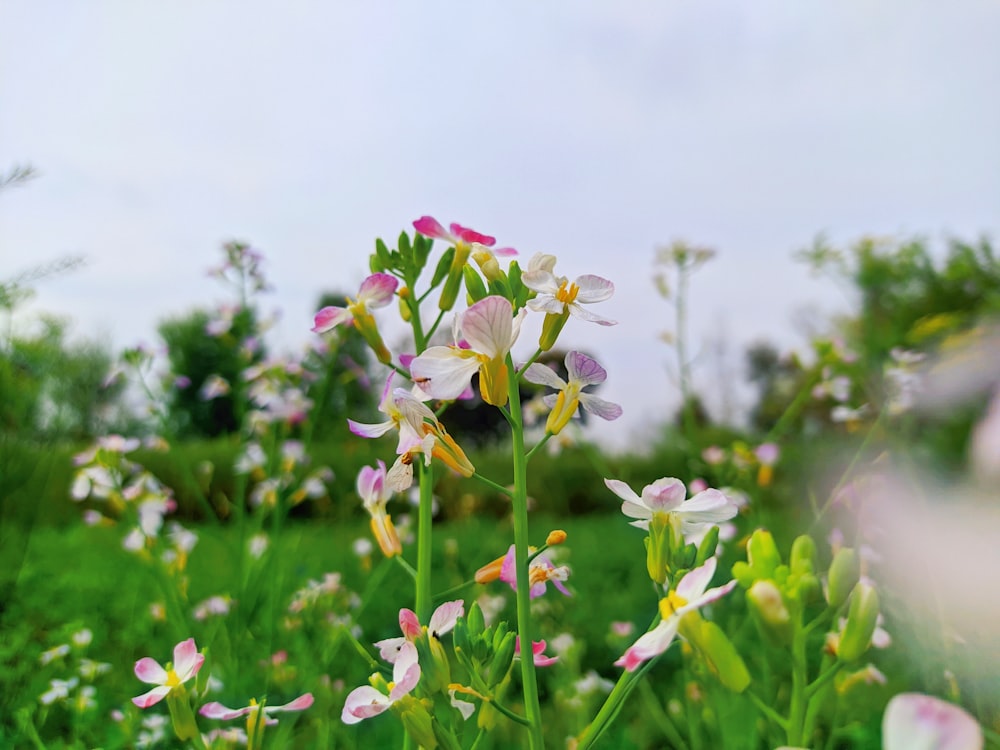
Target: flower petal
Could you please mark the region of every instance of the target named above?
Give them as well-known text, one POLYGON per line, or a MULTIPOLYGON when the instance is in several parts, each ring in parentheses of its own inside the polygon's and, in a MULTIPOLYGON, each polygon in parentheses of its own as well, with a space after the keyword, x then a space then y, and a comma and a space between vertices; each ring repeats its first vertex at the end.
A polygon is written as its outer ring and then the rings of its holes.
POLYGON ((660 622, 653 630, 642 635, 614 664, 623 667, 630 672, 635 671, 641 663, 661 654, 669 647, 676 636, 679 625, 679 617, 670 617, 660 622))
POLYGON ((716 558, 711 557, 703 565, 688 572, 678 583, 676 587, 676 593, 681 597, 689 602, 702 596, 716 571, 717 565, 716 558))
POLYGON ((430 216, 423 216, 413 222, 413 225, 417 232, 433 239, 441 239, 453 242, 454 238, 437 220, 430 216))
POLYGON ((406 637, 396 637, 378 641, 374 643, 375 647, 379 649, 379 654, 381 659, 389 663, 394 664, 398 657, 399 652, 403 644, 407 642, 406 637))
POLYGON ((391 430, 394 425, 392 421, 388 421, 375 424, 369 424, 361 423, 348 419, 349 428, 352 433, 358 436, 368 438, 376 438, 385 434, 391 430))
POLYGON ((915 693, 901 693, 891 699, 883 716, 883 747, 888 750, 980 750, 984 743, 983 732, 978 723, 967 713, 959 707, 932 696, 915 693))
POLYGON ((524 378, 528 381, 535 384, 544 385, 561 390, 567 387, 568 384, 561 378, 549 367, 545 365, 537 363, 532 363, 524 373, 524 378))
POLYGON ((549 270, 540 269, 530 270, 522 273, 521 279, 523 284, 529 288, 541 294, 548 294, 555 295, 559 288, 559 280, 549 270))
POLYGON ((428 630, 430 634, 436 637, 448 632, 454 628, 458 618, 464 614, 464 603, 461 599, 449 602, 446 602, 441 605, 433 612, 428 626, 428 630))
POLYGON ((345 308, 333 306, 329 306, 321 309, 314 315, 314 325, 311 330, 316 333, 323 333, 333 329, 337 326, 349 322, 352 318, 352 314, 345 308))
POLYGON ((577 303, 573 302, 568 305, 570 313, 576 317, 589 322, 593 322, 603 326, 610 326, 617 325, 617 321, 601 317, 587 310, 577 303))
POLYGON ((580 289, 576 298, 578 302, 586 304, 604 301, 610 298, 614 292, 614 285, 611 281, 595 275, 587 274, 577 278, 573 283, 580 289))
POLYGON ((511 347, 513 320, 513 310, 510 301, 500 296, 492 295, 481 300, 472 305, 462 314, 461 327, 464 336, 474 350, 486 355, 491 359, 504 357, 511 347))
POLYGON ((229 720, 247 715, 254 710, 254 707, 246 707, 238 709, 231 709, 218 702, 211 702, 204 705, 199 709, 198 713, 207 718, 221 720, 229 720))
POLYGON ((159 702, 170 693, 172 688, 164 685, 160 685, 142 695, 132 698, 132 702, 140 708, 147 708, 159 702))
POLYGON ((390 698, 369 685, 364 685, 355 689, 347 696, 341 717, 342 721, 346 724, 355 724, 363 720, 377 715, 385 711, 390 705, 390 698))
POLYGON ((491 248, 497 241, 494 237, 480 233, 456 223, 450 223, 450 229, 453 236, 468 244, 478 243, 491 248))
POLYGON ((733 518, 738 512, 736 505, 723 493, 714 489, 706 489, 684 502, 678 510, 683 514, 685 522, 700 523, 719 523, 733 518))
POLYGON ((470 384, 472 376, 479 370, 480 362, 474 355, 470 356, 455 347, 437 346, 429 348, 411 362, 410 371, 414 380, 422 391, 432 398, 446 400, 454 399, 461 395, 470 384))
POLYGON ((393 675, 393 681, 394 685, 389 696, 390 701, 394 702, 411 691, 419 681, 421 670, 417 662, 418 654, 416 646, 408 640, 401 648, 394 666, 393 675))
POLYGON ((527 308, 535 312, 559 315, 565 310, 565 304, 553 296, 546 295, 540 296, 527 302, 527 308))
POLYGON ((584 393, 580 393, 578 397, 583 408, 589 412, 606 420, 614 420, 620 417, 623 412, 621 406, 604 400, 590 394, 584 393))
POLYGON ((392 300, 399 281, 394 277, 385 273, 375 273, 365 279, 362 283, 357 297, 369 308, 379 308, 388 305, 392 300))
POLYGON ((420 623, 415 612, 407 608, 402 608, 399 612, 399 623, 401 631, 406 639, 411 641, 419 637, 422 632, 420 623))
POLYGON ((671 477, 664 477, 643 488, 642 495, 642 502, 653 511, 660 512, 667 512, 679 509, 684 502, 687 492, 685 485, 681 480, 671 477))
POLYGON ((603 383, 607 378, 607 372, 596 360, 578 351, 571 351, 566 355, 565 363, 570 381, 576 381, 583 387, 603 383))
POLYGON ((150 657, 144 657, 136 662, 134 669, 135 675, 143 682, 148 684, 163 685, 167 680, 168 676, 166 671, 157 661, 150 657))
POLYGON ((314 696, 310 693, 306 693, 291 701, 283 705, 269 706, 265 707, 265 714, 282 711, 301 711, 310 707, 314 702, 314 696))
POLYGON ((176 645, 173 652, 174 661, 173 668, 182 683, 196 675, 204 662, 205 658, 204 654, 199 653, 194 639, 190 638, 176 645))

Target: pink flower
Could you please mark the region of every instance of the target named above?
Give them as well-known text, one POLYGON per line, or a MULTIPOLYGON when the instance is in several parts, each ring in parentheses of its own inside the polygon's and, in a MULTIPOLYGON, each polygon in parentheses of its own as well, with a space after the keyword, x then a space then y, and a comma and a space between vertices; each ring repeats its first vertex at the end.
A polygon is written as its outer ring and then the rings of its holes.
POLYGON ((607 374, 603 367, 593 359, 577 351, 572 351, 567 354, 565 361, 569 382, 564 381, 548 367, 534 362, 525 372, 523 377, 530 382, 555 388, 559 393, 545 396, 544 401, 551 409, 546 425, 546 430, 554 435, 559 433, 576 413, 578 405, 587 411, 606 420, 614 420, 621 416, 622 410, 620 406, 606 401, 582 390, 586 387, 603 383, 607 379, 607 374))
POLYGON ((677 634, 681 618, 686 614, 720 598, 733 589, 736 584, 735 579, 720 587, 706 590, 716 570, 716 558, 710 558, 704 565, 687 573, 673 590, 660 602, 661 620, 657 626, 640 637, 615 663, 630 672, 636 670, 641 663, 662 654, 670 645, 677 634))
POLYGON ((359 686, 347 696, 341 718, 345 724, 355 724, 363 720, 377 715, 388 709, 397 701, 412 691, 419 681, 421 674, 416 646, 409 642, 404 642, 400 648, 394 663, 393 676, 388 695, 369 685, 359 686))
MULTIPOLYGON (((558 656, 551 657, 543 655, 547 644, 545 640, 532 642, 532 652, 534 665, 538 667, 546 667, 558 662, 558 656)), ((520 657, 520 638, 517 636, 515 644, 515 655, 520 657)))
POLYGON ((491 248, 496 242, 494 237, 482 234, 456 223, 450 223, 450 231, 446 230, 437 220, 429 216, 424 216, 413 222, 414 229, 421 234, 430 238, 443 240, 453 245, 477 243, 491 248))
POLYGON ((624 501, 622 505, 622 513, 635 520, 630 523, 638 528, 648 529, 650 519, 656 514, 674 514, 681 522, 681 529, 685 536, 697 533, 705 524, 717 524, 733 518, 738 511, 736 505, 723 493, 714 489, 706 489, 686 500, 687 491, 683 482, 676 478, 664 477, 644 487, 640 498, 627 484, 619 480, 605 479, 606 486, 624 501))
POLYGON ((313 705, 314 699, 311 693, 307 693, 286 704, 273 706, 267 705, 262 707, 252 700, 249 706, 236 709, 231 709, 218 702, 210 702, 201 707, 198 713, 210 719, 229 720, 245 716, 253 716, 249 723, 256 724, 255 716, 262 710, 265 717, 265 724, 270 725, 276 724, 277 720, 271 719, 270 714, 287 711, 302 711, 313 705))
POLYGON ((334 306, 324 307, 315 314, 312 332, 324 333, 340 325, 352 322, 355 317, 362 317, 370 315, 370 310, 386 306, 391 302, 399 281, 394 277, 384 273, 376 273, 366 278, 362 283, 356 300, 349 300, 346 308, 334 306))
MULTIPOLYGON (((555 566, 545 555, 538 555, 529 563, 530 598, 534 599, 544 594, 546 590, 546 584, 551 581, 556 588, 564 595, 571 596, 571 592, 563 585, 563 581, 568 579, 570 572, 566 566, 555 566)), ((516 579, 515 546, 511 545, 503 560, 499 579, 507 583, 516 591, 516 579)))
POLYGON ((915 693, 896 694, 890 701, 883 716, 883 747, 887 750, 981 750, 984 744, 982 728, 969 714, 959 707, 932 696, 915 693))
MULTIPOLYGON (((401 654, 403 645, 407 643, 413 643, 423 634, 424 629, 420 624, 416 614, 411 610, 404 608, 399 611, 399 622, 403 637, 380 640, 374 644, 379 649, 381 658, 390 663, 395 663, 401 654)), ((457 621, 464 613, 464 604, 462 600, 455 600, 441 604, 432 614, 426 630, 430 636, 437 638, 453 629, 457 621)))
POLYGON ((190 638, 174 646, 173 661, 166 669, 150 657, 144 657, 136 662, 134 670, 137 677, 145 683, 156 685, 153 689, 132 699, 133 703, 141 708, 147 708, 159 702, 174 689, 195 676, 204 662, 205 656, 198 652, 194 639, 190 638))

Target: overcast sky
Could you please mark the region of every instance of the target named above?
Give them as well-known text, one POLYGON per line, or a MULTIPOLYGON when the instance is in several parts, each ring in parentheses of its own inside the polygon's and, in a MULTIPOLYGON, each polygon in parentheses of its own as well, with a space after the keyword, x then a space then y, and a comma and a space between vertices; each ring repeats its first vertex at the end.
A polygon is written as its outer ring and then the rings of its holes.
POLYGON ((376 235, 391 238, 422 214, 467 224, 519 249, 525 258, 540 250, 558 255, 561 274, 595 273, 614 280, 618 292, 597 311, 621 322, 615 329, 571 322, 563 342, 595 353, 611 374, 602 396, 622 403, 626 414, 605 434, 617 442, 635 441, 676 404, 676 389, 665 372, 672 353, 656 338, 671 316, 650 281, 655 247, 677 238, 715 247, 719 257, 694 278, 691 320, 705 390, 715 375, 709 352, 724 344, 734 362, 747 342, 767 338, 787 347, 801 344, 802 321, 845 307, 843 295, 830 282, 815 280, 791 256, 822 232, 841 244, 869 233, 930 238, 996 236, 1000 227, 1000 3, 973 0, 812 3, 790 2, 463 3, 9 2, 0 5, 0 169, 29 162, 41 172, 38 180, 0 195, 0 279, 69 253, 86 256, 86 268, 40 285, 33 308, 72 316, 77 334, 105 336, 117 347, 155 340, 156 321, 224 298, 205 274, 226 239, 243 238, 265 253, 275 290, 265 306, 284 311, 274 348, 296 348, 307 339, 316 300, 323 290, 356 291, 376 235))

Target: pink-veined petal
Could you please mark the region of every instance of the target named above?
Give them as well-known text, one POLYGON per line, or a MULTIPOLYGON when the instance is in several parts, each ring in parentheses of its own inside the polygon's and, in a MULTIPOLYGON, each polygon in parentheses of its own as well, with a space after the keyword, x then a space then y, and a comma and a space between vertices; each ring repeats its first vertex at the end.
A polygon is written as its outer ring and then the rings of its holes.
POLYGON ((519 336, 522 324, 527 315, 527 311, 525 308, 521 308, 513 317, 511 323, 511 334, 509 342, 506 349, 508 351, 512 348, 519 336))
POLYGON ((588 311, 576 302, 568 304, 570 314, 588 322, 592 322, 604 326, 610 326, 617 325, 617 321, 605 318, 588 311))
POLYGON ((246 707, 238 709, 231 709, 218 702, 211 702, 204 705, 199 709, 198 713, 207 718, 221 720, 229 720, 247 715, 257 707, 246 707))
POLYGON ((445 602, 436 609, 431 616, 428 626, 428 630, 431 635, 437 637, 452 630, 456 623, 458 618, 464 614, 464 603, 461 599, 456 601, 445 602))
POLYGON ((884 750, 981 750, 984 744, 983 732, 978 723, 960 707, 932 696, 916 693, 901 693, 892 698, 886 708, 882 724, 884 750))
POLYGON ((411 375, 422 391, 435 399, 449 400, 457 398, 469 386, 472 376, 479 370, 480 362, 474 355, 467 356, 455 347, 434 346, 429 348, 422 354, 413 360, 410 367, 411 375))
POLYGON ((161 685, 167 681, 168 675, 165 669, 154 659, 150 657, 144 657, 136 662, 134 669, 136 677, 147 684, 161 685))
POLYGON ((492 253, 497 256, 506 257, 510 257, 517 256, 519 253, 515 248, 511 247, 504 247, 500 248, 492 248, 492 253))
POLYGON ((581 303, 588 304, 607 300, 614 294, 614 285, 611 281, 595 275, 587 274, 577 278, 574 283, 579 289, 576 300, 581 303))
POLYGON ((160 685, 145 693, 139 696, 132 698, 132 702, 140 708, 147 708, 159 702, 171 692, 172 688, 164 685, 160 685))
POLYGON ((368 438, 376 438, 381 436, 393 429, 394 423, 390 421, 374 424, 361 423, 348 419, 349 428, 352 433, 358 436, 368 438))
POLYGON ((491 359, 502 357, 509 351, 511 345, 513 322, 512 318, 513 312, 510 301, 502 297, 494 295, 480 300, 468 308, 462 315, 461 326, 463 334, 474 350, 487 356, 491 359))
POLYGON ((368 308, 379 308, 388 305, 392 300, 399 281, 394 277, 385 273, 375 273, 365 279, 361 285, 358 297, 368 308))
POLYGON ((173 668, 180 681, 184 682, 195 676, 203 664, 205 659, 204 655, 198 652, 197 647, 192 637, 176 645, 173 652, 174 661, 173 668))
POLYGON ((265 707, 265 713, 288 711, 300 711, 305 710, 312 706, 314 702, 314 696, 310 693, 306 693, 291 701, 285 704, 265 707))
POLYGON ((378 460, 376 467, 364 466, 359 472, 356 482, 356 488, 359 496, 366 502, 370 497, 377 499, 383 497, 385 481, 386 467, 383 461, 378 460))
POLYGON ((352 321, 352 314, 345 308, 329 306, 321 309, 314 315, 314 325, 311 330, 316 333, 323 333, 333 329, 337 326, 352 321))
POLYGON ((619 418, 622 414, 622 406, 609 402, 587 393, 579 393, 579 399, 580 403, 585 410, 597 416, 609 421, 619 418))
POLYGON ((342 721, 346 724, 355 724, 363 720, 378 715, 390 707, 390 698, 373 687, 366 685, 355 689, 347 696, 341 717, 342 721))
POLYGON ((430 216, 423 216, 413 222, 413 225, 417 232, 433 239, 442 239, 453 243, 456 239, 436 220, 430 216))
POLYGON ((607 378, 607 372, 596 360, 578 351, 571 351, 566 356, 565 363, 570 381, 578 381, 582 387, 604 383, 607 378))
POLYGON ((561 378, 549 367, 545 365, 537 363, 532 363, 524 373, 524 378, 528 381, 535 384, 544 385, 560 390, 566 388, 568 384, 561 378))
POLYGON ((730 592, 738 584, 735 579, 721 586, 709 589, 697 598, 689 602, 688 605, 682 607, 677 610, 677 614, 680 615, 711 603, 721 598, 730 592))
POLYGON ((641 663, 661 654, 670 646, 676 636, 680 620, 676 617, 670 617, 660 622, 653 630, 642 635, 614 664, 623 667, 630 672, 635 671, 641 663))

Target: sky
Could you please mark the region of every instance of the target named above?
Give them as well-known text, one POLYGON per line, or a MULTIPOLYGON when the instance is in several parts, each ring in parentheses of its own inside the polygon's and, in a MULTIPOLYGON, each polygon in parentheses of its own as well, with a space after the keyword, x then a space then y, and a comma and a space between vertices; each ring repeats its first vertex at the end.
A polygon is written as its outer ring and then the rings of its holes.
POLYGON ((0 279, 71 254, 85 257, 84 268, 43 282, 19 323, 42 311, 70 317, 75 334, 106 339, 116 348, 156 341, 157 322, 227 298, 204 271, 219 262, 222 242, 242 238, 264 253, 274 289, 262 306, 282 310, 271 349, 298 350, 307 340, 317 299, 324 290, 354 291, 364 276, 375 236, 391 239, 425 213, 490 233, 528 259, 537 251, 555 254, 562 275, 598 274, 614 281, 617 293, 596 312, 620 322, 609 329, 572 320, 559 345, 586 349, 610 372, 601 397, 623 404, 624 416, 596 436, 612 444, 636 446, 673 413, 679 399, 671 351, 657 336, 673 325, 670 305, 656 294, 652 280, 656 248, 677 239, 714 248, 718 255, 692 280, 689 319, 696 385, 720 408, 741 377, 741 351, 755 340, 801 349, 806 332, 852 304, 842 287, 814 276, 793 255, 822 233, 841 246, 866 234, 929 239, 997 237, 1000 230, 999 4, 982 0, 812 3, 754 2, 413 3, 295 2, 67 3, 14 1, 0 4, 0 170, 30 162, 40 173, 30 184, 0 193, 0 279))

